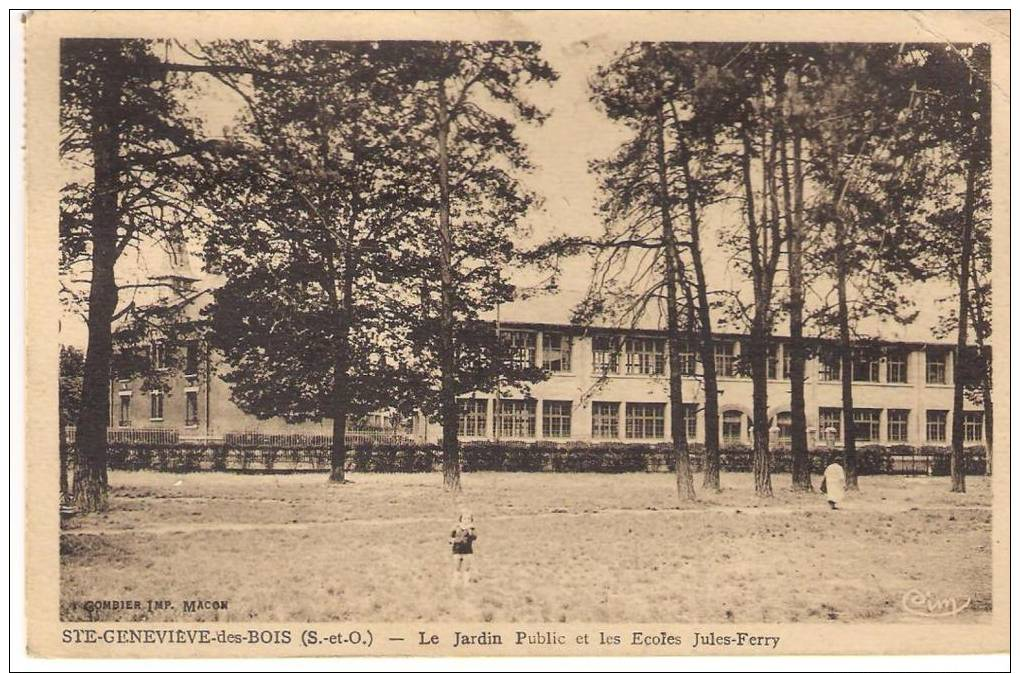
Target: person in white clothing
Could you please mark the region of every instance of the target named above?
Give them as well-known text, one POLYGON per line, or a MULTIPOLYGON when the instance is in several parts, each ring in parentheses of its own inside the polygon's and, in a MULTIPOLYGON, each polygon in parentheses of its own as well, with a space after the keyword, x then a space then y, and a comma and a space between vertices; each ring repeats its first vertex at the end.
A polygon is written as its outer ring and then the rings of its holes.
POLYGON ((845 494, 845 473, 841 464, 842 458, 839 456, 835 456, 832 463, 825 470, 823 476, 822 491, 826 494, 827 500, 832 510, 838 509, 837 505, 843 501, 845 494))

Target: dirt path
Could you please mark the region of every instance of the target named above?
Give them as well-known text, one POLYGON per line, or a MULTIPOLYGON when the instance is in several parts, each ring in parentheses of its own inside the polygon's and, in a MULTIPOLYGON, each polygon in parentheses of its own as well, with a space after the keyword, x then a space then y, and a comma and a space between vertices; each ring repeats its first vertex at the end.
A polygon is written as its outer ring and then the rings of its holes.
MULTIPOLYGON (((711 506, 687 508, 613 508, 576 511, 562 510, 516 514, 499 514, 483 517, 489 521, 504 521, 525 518, 543 518, 566 517, 676 514, 681 515, 716 513, 738 516, 781 515, 827 515, 836 516, 858 513, 900 514, 913 511, 930 512, 991 511, 990 506, 925 506, 893 507, 876 503, 858 503, 833 512, 823 506, 808 508, 784 507, 755 507, 739 508, 728 506, 711 506)), ((279 523, 211 523, 157 524, 126 528, 86 526, 61 530, 62 535, 119 535, 136 533, 158 535, 196 533, 212 531, 237 532, 259 530, 302 530, 319 527, 351 525, 360 526, 381 526, 438 523, 445 523, 446 519, 439 517, 398 517, 386 519, 353 519, 296 521, 279 523)))

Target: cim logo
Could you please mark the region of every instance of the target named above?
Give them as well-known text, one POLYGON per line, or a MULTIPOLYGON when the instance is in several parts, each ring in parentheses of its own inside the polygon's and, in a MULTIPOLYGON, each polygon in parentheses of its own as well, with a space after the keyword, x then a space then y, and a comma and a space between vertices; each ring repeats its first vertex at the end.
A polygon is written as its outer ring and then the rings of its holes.
POLYGON ((960 613, 970 605, 971 598, 960 600, 954 597, 946 598, 937 598, 931 591, 926 592, 916 589, 911 589, 904 594, 902 600, 902 607, 907 613, 925 617, 949 617, 960 613))

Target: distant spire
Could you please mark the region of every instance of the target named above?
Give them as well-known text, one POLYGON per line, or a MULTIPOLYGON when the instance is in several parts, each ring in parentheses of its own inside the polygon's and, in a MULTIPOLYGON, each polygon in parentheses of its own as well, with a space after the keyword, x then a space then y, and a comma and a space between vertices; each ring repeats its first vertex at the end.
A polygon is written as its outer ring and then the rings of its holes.
POLYGON ((172 239, 165 241, 158 245, 154 255, 157 261, 150 274, 150 279, 154 281, 167 281, 172 287, 173 292, 177 294, 192 291, 195 283, 199 278, 192 269, 190 254, 187 249, 186 242, 183 232, 178 232, 172 239))

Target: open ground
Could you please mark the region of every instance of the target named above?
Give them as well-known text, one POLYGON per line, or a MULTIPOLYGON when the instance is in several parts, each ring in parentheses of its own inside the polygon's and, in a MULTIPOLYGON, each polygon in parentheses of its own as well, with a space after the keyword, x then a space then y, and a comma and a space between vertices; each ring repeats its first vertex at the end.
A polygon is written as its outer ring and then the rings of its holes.
POLYGON ((774 475, 776 498, 756 499, 749 474, 723 474, 724 492, 702 495, 699 503, 678 507, 673 474, 466 473, 459 505, 443 492, 440 474, 354 474, 347 485, 329 485, 324 474, 258 475, 203 473, 112 472, 109 512, 73 517, 61 533, 61 613, 64 620, 236 621, 749 622, 833 621, 852 622, 923 620, 902 607, 906 591, 969 603, 952 621, 985 621, 991 614, 991 492, 987 478, 969 478, 967 494, 951 494, 947 477, 862 476, 860 488, 839 511, 829 511, 823 495, 789 492, 789 475, 774 475), (478 530, 475 582, 465 588, 451 588, 451 552, 447 541, 461 504, 473 510, 478 530), (88 601, 169 599, 171 609, 96 609, 88 601), (189 601, 227 601, 226 609, 183 610, 189 601))

